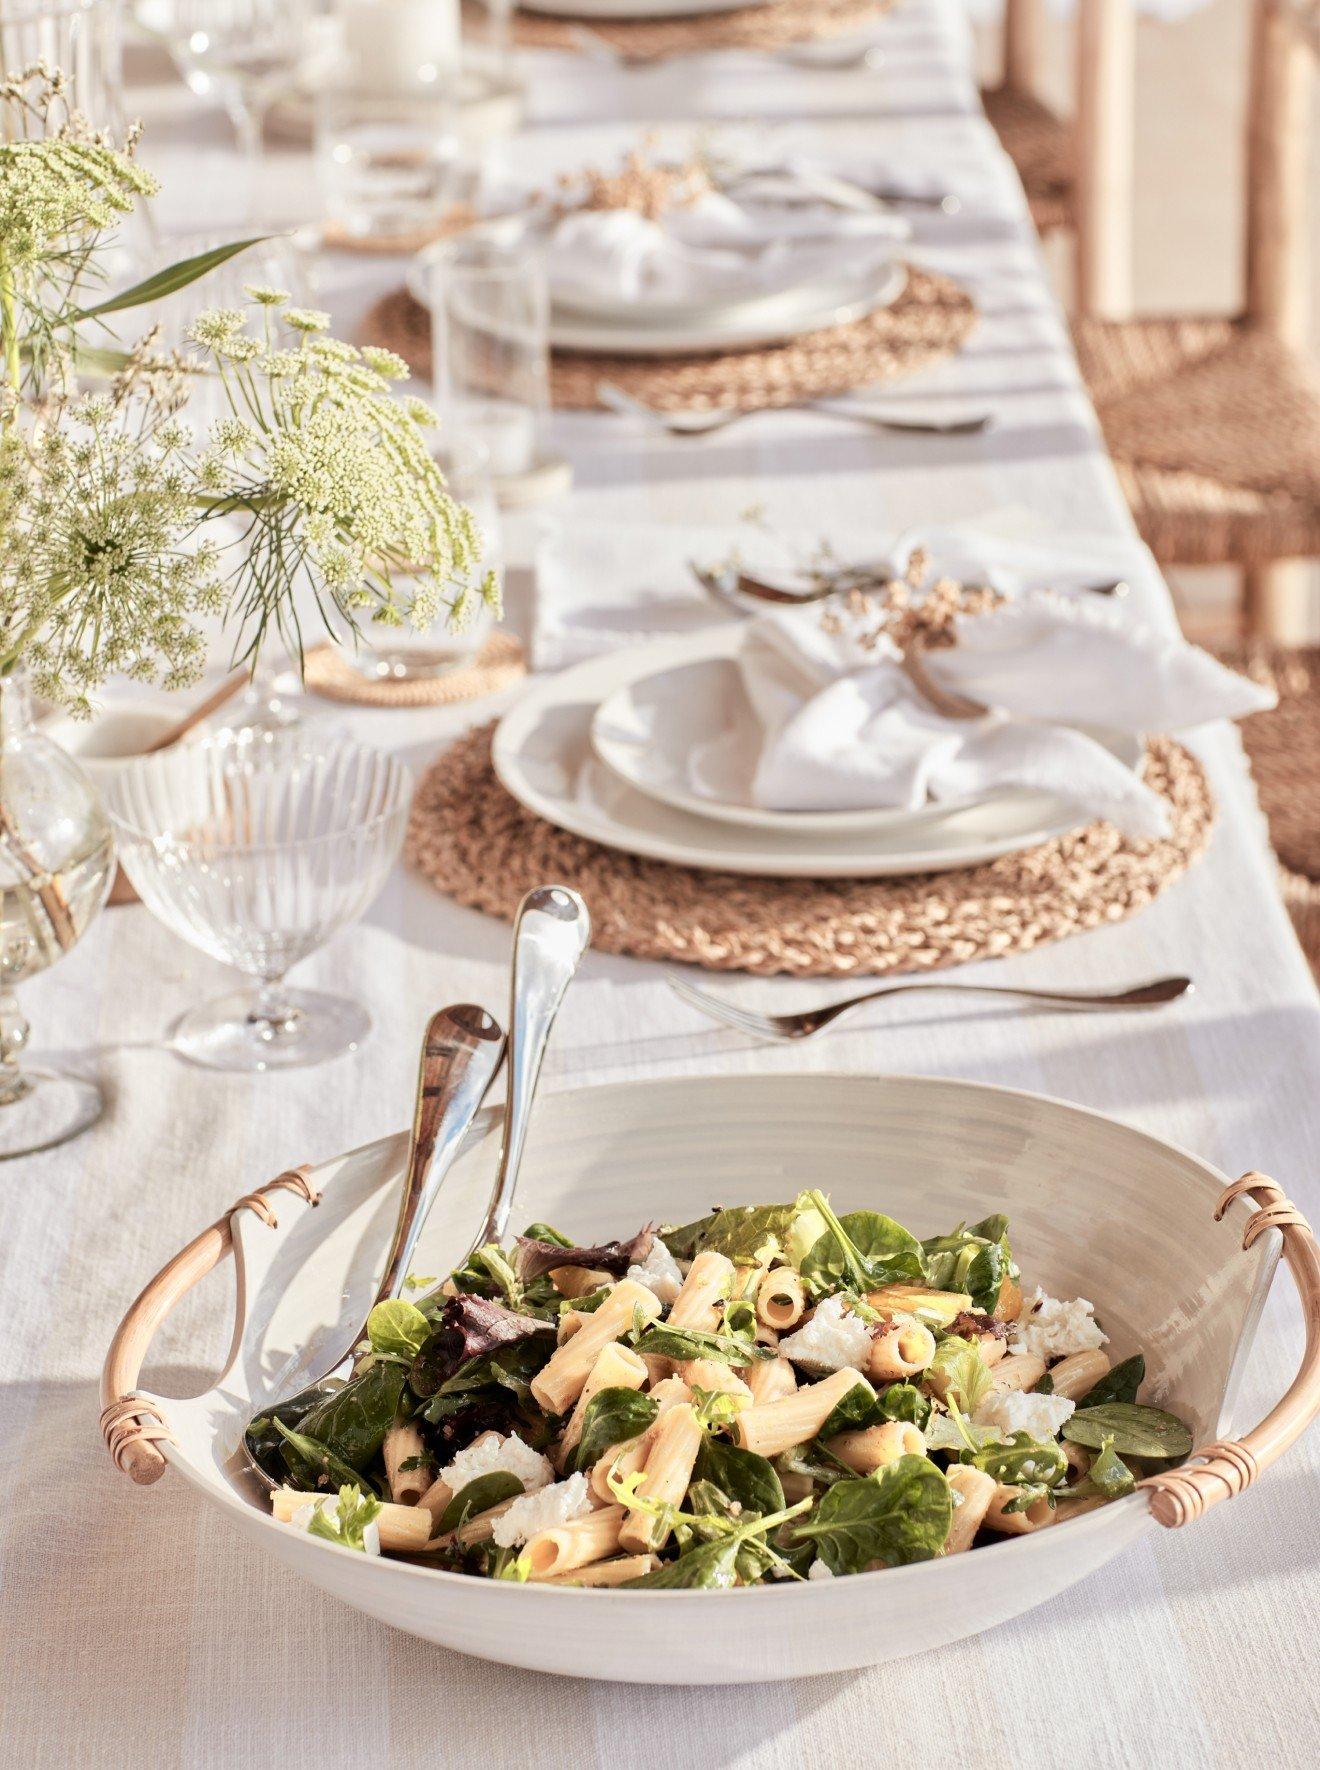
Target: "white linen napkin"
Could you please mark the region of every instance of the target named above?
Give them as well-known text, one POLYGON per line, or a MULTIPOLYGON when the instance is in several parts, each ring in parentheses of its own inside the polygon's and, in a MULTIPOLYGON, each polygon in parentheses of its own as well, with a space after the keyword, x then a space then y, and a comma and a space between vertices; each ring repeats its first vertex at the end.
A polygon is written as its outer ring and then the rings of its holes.
MULTIPOLYGON (((1168 833, 1168 811, 1159 796, 1085 728, 1130 734, 1177 731, 1221 717, 1235 718, 1273 704, 1272 695, 1175 636, 1157 632, 1094 600, 1028 589, 993 611, 959 621, 957 646, 925 654, 925 668, 938 686, 966 695, 993 709, 980 719, 942 718, 904 675, 892 645, 865 650, 851 622, 841 631, 826 630, 818 607, 770 613, 749 625, 739 658, 742 687, 761 733, 746 791, 751 803, 775 810, 915 809, 929 801, 957 800, 1008 787, 1047 791, 1075 803, 1086 815, 1106 817, 1131 837, 1150 838, 1168 833)), ((715 799, 737 792, 735 756, 748 753, 733 728, 689 759, 693 789, 715 799)))
POLYGON ((823 276, 879 274, 892 258, 896 245, 911 234, 908 222, 880 209, 841 209, 825 203, 741 202, 712 191, 653 220, 629 209, 573 210, 551 225, 544 241, 545 260, 552 299, 566 305, 623 304, 641 301, 674 304, 774 293, 823 276))

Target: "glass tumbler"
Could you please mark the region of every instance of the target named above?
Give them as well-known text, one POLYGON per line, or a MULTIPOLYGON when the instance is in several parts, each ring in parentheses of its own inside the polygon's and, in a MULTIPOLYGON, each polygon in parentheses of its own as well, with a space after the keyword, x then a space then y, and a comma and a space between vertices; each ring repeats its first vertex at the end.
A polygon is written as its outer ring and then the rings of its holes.
POLYGON ((446 434, 463 446, 477 445, 485 450, 492 478, 498 483, 527 473, 537 462, 548 397, 548 289, 543 264, 534 247, 519 233, 494 228, 474 229, 434 249, 430 257, 430 301, 433 323, 434 385, 446 434))
POLYGON ((111 783, 108 798, 121 864, 148 909, 181 938, 246 973, 254 985, 189 1011, 174 1029, 174 1048, 201 1064, 228 1070, 262 1070, 315 1064, 354 1048, 370 1032, 371 1018, 364 1006, 348 998, 287 988, 284 979, 291 968, 365 911, 381 889, 402 843, 411 793, 411 773, 400 761, 344 736, 317 734, 315 744, 296 726, 284 731, 228 731, 133 762, 111 783))

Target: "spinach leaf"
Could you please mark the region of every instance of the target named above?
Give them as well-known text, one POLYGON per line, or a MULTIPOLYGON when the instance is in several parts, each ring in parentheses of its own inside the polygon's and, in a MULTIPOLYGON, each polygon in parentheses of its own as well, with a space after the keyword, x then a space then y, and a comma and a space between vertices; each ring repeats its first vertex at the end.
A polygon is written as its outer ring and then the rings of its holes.
POLYGON ((456 1530, 472 1517, 487 1510, 505 1500, 521 1494, 524 1490, 520 1479, 508 1471, 494 1471, 469 1482, 451 1498, 432 1534, 442 1535, 456 1530))
POLYGON ((952 1335, 939 1343, 925 1378, 944 1400, 952 1398, 964 1413, 971 1415, 992 1385, 992 1377, 976 1342, 952 1335))
POLYGON ((280 1405, 277 1412, 254 1419, 247 1428, 245 1435, 246 1445, 255 1462, 276 1483, 284 1481, 287 1468, 284 1452, 286 1440, 280 1429, 280 1425, 291 1428, 297 1427, 303 1418, 319 1404, 321 1397, 318 1391, 313 1389, 280 1405))
POLYGON ((835 1290, 841 1285, 863 1292, 887 1283, 924 1280, 925 1269, 920 1242, 891 1218, 865 1209, 836 1218, 824 1194, 815 1188, 802 1196, 823 1218, 827 1228, 801 1259, 800 1274, 821 1290, 835 1290))
POLYGON ((822 1441, 842 1431, 857 1430, 889 1421, 909 1421, 923 1429, 932 1412, 930 1400, 911 1383, 893 1383, 877 1393, 866 1382, 859 1382, 846 1392, 827 1418, 817 1435, 822 1441))
POLYGON ((1115 1402, 1134 1403, 1145 1376, 1145 1360, 1141 1354, 1136 1354, 1115 1366, 1102 1377, 1077 1402, 1078 1411, 1115 1402))
POLYGON ((1113 1402, 1087 1408, 1074 1413, 1063 1426, 1063 1436, 1070 1442, 1099 1449, 1108 1437, 1116 1454, 1163 1461, 1185 1458, 1192 1450, 1192 1434, 1186 1425, 1175 1416, 1160 1409, 1140 1404, 1113 1402))
POLYGON ((283 1441, 283 1455, 288 1478, 291 1484, 306 1491, 324 1492, 334 1488, 359 1485, 364 1478, 340 1458, 323 1442, 309 1435, 291 1429, 276 1417, 273 1425, 283 1441))
POLYGON ((723 1254, 735 1263, 754 1264, 761 1255, 772 1254, 782 1249, 797 1211, 796 1203, 761 1206, 739 1206, 716 1210, 707 1216, 687 1225, 661 1228, 660 1236, 676 1259, 691 1259, 699 1252, 709 1250, 723 1254))
POLYGON ((928 1281, 934 1288, 968 1293, 975 1308, 992 1314, 1004 1279, 1018 1276, 1007 1238, 1007 1218, 996 1214, 969 1228, 962 1225, 948 1235, 924 1240, 921 1245, 928 1281))
POLYGON ((373 1350, 378 1353, 404 1358, 411 1362, 431 1333, 432 1325, 427 1316, 415 1305, 405 1300, 388 1300, 376 1305, 371 1311, 367 1324, 368 1337, 373 1350))
POLYGON ((762 1359, 774 1359, 776 1353, 746 1337, 675 1327, 661 1321, 646 1327, 634 1341, 635 1348, 640 1356, 652 1355, 667 1357, 682 1362, 704 1359, 740 1366, 762 1359))
POLYGON ((398 1410, 407 1374, 401 1365, 391 1362, 375 1363, 336 1390, 302 1419, 302 1431, 329 1447, 335 1456, 355 1471, 363 1472, 379 1452, 398 1410))
POLYGON ((739 1551, 742 1545, 738 1537, 731 1536, 689 1549, 675 1560, 627 1584, 626 1589, 729 1589, 737 1583, 739 1551))
POLYGON ((523 1233, 524 1238, 531 1240, 554 1244, 566 1248, 573 1245, 571 1238, 549 1225, 538 1221, 528 1226, 523 1233))
POLYGON ((875 1560, 891 1566, 935 1557, 942 1550, 952 1518, 952 1499, 945 1475, 923 1456, 907 1455, 867 1476, 839 1481, 827 1490, 809 1518, 795 1529, 794 1536, 813 1542, 820 1557, 834 1574, 858 1573, 875 1560))
POLYGON ((924 1430, 932 1411, 931 1401, 915 1385, 905 1382, 894 1382, 878 1393, 877 1402, 881 1417, 888 1420, 909 1422, 924 1430))
POLYGON ((357 1484, 340 1487, 337 1508, 328 1516, 319 1502, 308 1524, 308 1534, 365 1553, 365 1529, 381 1512, 381 1504, 377 1499, 364 1495, 357 1484))
POLYGON ((612 1446, 638 1437, 654 1422, 659 1405, 649 1396, 637 1390, 619 1386, 602 1388, 590 1399, 584 1412, 581 1435, 568 1464, 568 1473, 589 1468, 612 1446))
POLYGON ((1114 1451, 1112 1439, 1107 1437, 1084 1478, 1072 1486, 1058 1490, 1059 1497, 1076 1498, 1099 1497, 1107 1501, 1117 1499, 1133 1491, 1136 1485, 1136 1476, 1114 1451))
POLYGON ((711 1483, 746 1513, 765 1516, 779 1511, 786 1505, 781 1482, 772 1464, 764 1457, 722 1440, 704 1436, 694 1466, 694 1479, 711 1483))

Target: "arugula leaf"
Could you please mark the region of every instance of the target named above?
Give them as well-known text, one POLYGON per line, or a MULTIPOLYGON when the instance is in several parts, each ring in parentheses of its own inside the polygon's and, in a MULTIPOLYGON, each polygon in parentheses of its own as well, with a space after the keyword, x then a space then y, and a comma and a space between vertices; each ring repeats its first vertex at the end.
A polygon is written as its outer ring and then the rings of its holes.
POLYGON ((709 1250, 723 1254, 735 1263, 756 1264, 759 1257, 782 1249, 797 1211, 797 1204, 776 1204, 761 1206, 738 1206, 717 1210, 685 1226, 663 1226, 659 1234, 676 1259, 691 1259, 699 1252, 709 1250))
POLYGON ((1057 1443, 1034 1440, 1025 1431, 1018 1431, 1007 1440, 990 1443, 974 1451, 964 1451, 960 1460, 983 1471, 1003 1485, 1039 1490, 1032 1498, 1062 1482, 1067 1473, 1067 1457, 1057 1443))
POLYGON ((581 1435, 567 1466, 569 1473, 589 1468, 612 1446, 638 1437, 654 1422, 659 1407, 653 1398, 637 1390, 618 1386, 602 1388, 590 1399, 584 1412, 581 1435))
POLYGON ((635 1581, 628 1582, 627 1589, 727 1588, 738 1581, 741 1566, 747 1568, 749 1577, 756 1577, 769 1565, 788 1566, 785 1560, 766 1540, 772 1532, 809 1509, 812 1501, 805 1499, 792 1506, 741 1523, 723 1510, 692 1513, 642 1499, 637 1492, 641 1474, 622 1480, 611 1479, 610 1487, 621 1502, 661 1518, 677 1529, 687 1525, 689 1536, 699 1533, 711 1538, 699 1547, 686 1550, 678 1559, 635 1581), (746 1555, 749 1549, 756 1550, 752 1559, 746 1555))
POLYGON ((972 1414, 992 1385, 991 1371, 984 1362, 978 1343, 956 1336, 949 1336, 940 1343, 926 1373, 926 1380, 944 1400, 953 1399, 964 1413, 972 1414))
POLYGON ((378 1454, 398 1411, 407 1372, 396 1362, 375 1363, 337 1389, 302 1419, 303 1433, 325 1444, 336 1457, 360 1474, 378 1454))
POLYGON ((404 1299, 378 1303, 369 1314, 367 1332, 373 1350, 381 1354, 402 1357, 411 1362, 432 1331, 432 1324, 419 1308, 404 1299))
POLYGON ((777 1353, 746 1337, 671 1326, 662 1321, 647 1326, 633 1342, 639 1356, 652 1355, 666 1357, 682 1362, 704 1359, 740 1366, 759 1360, 773 1359, 777 1353))
POLYGON ((892 1566, 931 1558, 941 1553, 952 1518, 952 1499, 945 1474, 924 1456, 906 1455, 867 1476, 837 1481, 822 1497, 812 1515, 794 1531, 795 1538, 811 1540, 821 1558, 834 1574, 857 1573, 876 1561, 892 1566))
POLYGON ((1070 1442, 1093 1448, 1102 1448, 1108 1436, 1115 1454, 1162 1461, 1173 1461, 1186 1457, 1192 1449, 1193 1439, 1189 1428, 1174 1415, 1147 1405, 1113 1402, 1076 1411, 1063 1426, 1063 1436, 1070 1442))
POLYGON ((779 1477, 771 1463, 764 1457, 723 1440, 704 1436, 694 1464, 694 1479, 711 1483, 747 1513, 762 1515, 774 1514, 784 1508, 785 1498, 779 1477))
POLYGON ((1080 1411, 1114 1402, 1135 1403, 1141 1385, 1145 1377, 1145 1360, 1141 1354, 1136 1354, 1113 1367, 1077 1401, 1077 1410, 1080 1411))
POLYGON ((283 1453, 289 1481, 305 1491, 327 1491, 332 1487, 357 1486, 362 1478, 359 1473, 336 1456, 329 1446, 314 1437, 288 1427, 276 1416, 273 1420, 275 1429, 284 1442, 283 1453))
POLYGON ((836 1290, 841 1284, 862 1293, 889 1282, 924 1279, 925 1269, 920 1242, 894 1220, 877 1212, 863 1210, 836 1217, 823 1193, 816 1188, 801 1196, 825 1221, 826 1229, 801 1260, 799 1272, 819 1289, 836 1290))
POLYGON ((365 1530, 381 1512, 381 1503, 373 1496, 364 1495, 357 1483, 340 1487, 337 1508, 328 1516, 323 1503, 317 1502, 307 1528, 307 1534, 362 1552, 366 1553, 365 1530))
POLYGON ((458 1529, 472 1517, 524 1491, 522 1481, 509 1471, 492 1471, 469 1482, 452 1497, 433 1530, 433 1535, 444 1535, 458 1529))

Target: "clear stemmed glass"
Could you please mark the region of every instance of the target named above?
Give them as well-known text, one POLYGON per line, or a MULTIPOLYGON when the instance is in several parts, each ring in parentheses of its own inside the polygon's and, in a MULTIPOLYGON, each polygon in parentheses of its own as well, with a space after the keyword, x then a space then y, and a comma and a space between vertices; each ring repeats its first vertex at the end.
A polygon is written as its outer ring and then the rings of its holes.
POLYGON ((260 1070, 313 1064, 355 1048, 371 1029, 367 1009, 347 998, 286 988, 285 974, 338 929, 363 914, 383 885, 402 842, 411 790, 411 774, 401 762, 344 736, 292 729, 227 731, 130 764, 112 784, 109 797, 121 864, 146 906, 175 933, 255 979, 255 986, 190 1010, 174 1029, 174 1047, 200 1063, 223 1069, 260 1070))
POLYGON ((166 43, 182 77, 197 96, 214 97, 225 108, 251 176, 259 162, 264 118, 271 105, 289 92, 310 45, 311 0, 138 0, 134 16, 143 30, 166 43))

